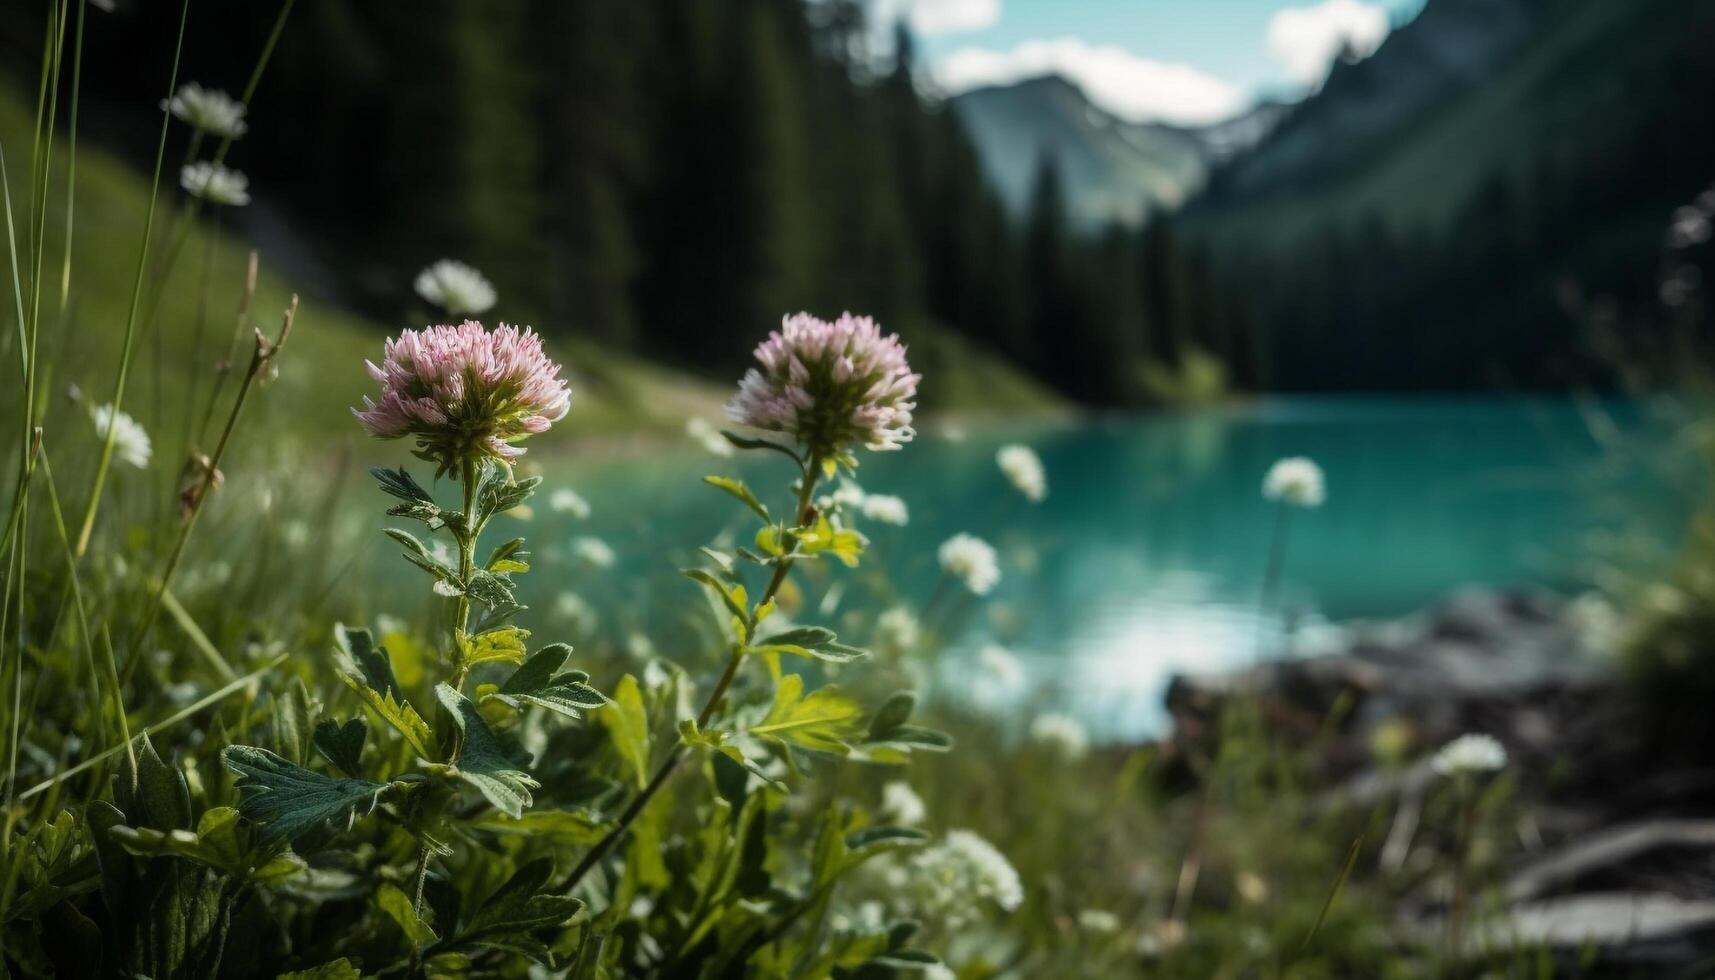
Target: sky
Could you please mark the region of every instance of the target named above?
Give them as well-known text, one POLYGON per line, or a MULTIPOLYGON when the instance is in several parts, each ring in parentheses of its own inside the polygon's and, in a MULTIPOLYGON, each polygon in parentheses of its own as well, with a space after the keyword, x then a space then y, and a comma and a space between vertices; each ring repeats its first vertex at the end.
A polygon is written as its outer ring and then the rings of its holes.
POLYGON ((1362 53, 1375 50, 1391 28, 1412 18, 1426 0, 871 0, 877 25, 903 18, 911 25, 933 79, 949 93, 1056 72, 1077 81, 1095 103, 1123 118, 1195 124, 1217 121, 1243 111, 1261 97, 1295 97, 1319 85, 1345 40, 1362 53))

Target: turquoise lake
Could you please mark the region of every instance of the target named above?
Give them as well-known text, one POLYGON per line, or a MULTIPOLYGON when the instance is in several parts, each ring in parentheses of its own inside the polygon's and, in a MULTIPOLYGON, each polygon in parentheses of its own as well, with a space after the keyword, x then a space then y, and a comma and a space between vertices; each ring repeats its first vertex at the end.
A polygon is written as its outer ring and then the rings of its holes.
MULTIPOLYGON (((807 577, 805 620, 829 623, 860 644, 874 611, 905 596, 918 611, 937 592, 931 616, 954 643, 933 667, 933 689, 997 708, 1028 691, 1080 716, 1102 735, 1128 738, 1159 730, 1163 687, 1173 672, 1218 669, 1288 645, 1282 621, 1301 634, 1320 623, 1404 615, 1464 586, 1539 586, 1569 592, 1588 587, 1612 541, 1672 541, 1681 510, 1666 478, 1644 463, 1667 442, 1668 427, 1639 403, 1546 399, 1344 398, 1272 400, 1243 408, 1018 425, 975 425, 956 437, 928 432, 899 454, 864 454, 859 482, 867 492, 901 495, 911 508, 908 527, 866 526, 873 550, 857 572, 822 567, 807 577), (1270 463, 1288 454, 1314 457, 1327 472, 1328 504, 1291 516, 1279 608, 1259 616, 1265 550, 1278 513, 1259 493, 1270 463), (960 530, 987 538, 1002 552, 1004 579, 989 597, 978 601, 938 583, 937 546, 960 530), (993 461, 997 447, 1016 440, 1034 446, 1045 463, 1051 492, 1045 502, 1031 506, 1007 483, 993 461), (998 678, 981 652, 994 643, 1012 652, 1023 674, 998 678)), ((791 464, 768 453, 720 460, 687 440, 675 451, 610 463, 547 462, 548 487, 574 486, 593 506, 586 520, 552 512, 541 494, 527 532, 540 560, 525 589, 533 620, 564 614, 569 589, 600 616, 598 635, 645 637, 660 655, 678 658, 688 621, 703 612, 678 568, 693 562, 697 544, 746 544, 754 526, 737 502, 696 482, 705 472, 739 475, 767 500, 784 502, 791 464), (585 534, 600 537, 617 557, 605 571, 578 560, 571 540, 585 534)))

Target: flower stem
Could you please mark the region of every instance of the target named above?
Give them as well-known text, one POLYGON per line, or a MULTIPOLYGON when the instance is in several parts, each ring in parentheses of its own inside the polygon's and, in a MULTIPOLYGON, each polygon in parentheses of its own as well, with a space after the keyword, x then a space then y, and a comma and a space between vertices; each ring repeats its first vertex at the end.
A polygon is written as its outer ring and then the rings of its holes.
POLYGON ((464 661, 460 636, 468 631, 471 601, 465 592, 474 570, 474 554, 479 530, 476 526, 476 491, 477 467, 474 461, 467 459, 462 465, 460 478, 463 485, 463 506, 464 528, 457 536, 459 548, 459 571, 461 591, 455 602, 453 647, 455 658, 454 688, 461 690, 469 667, 464 661))
MULTIPOLYGON (((609 852, 671 776, 685 753, 685 742, 676 742, 646 785, 621 814, 616 824, 585 854, 558 890, 567 893, 609 852)), ((736 645, 710 696, 697 717, 697 727, 701 729, 707 726, 736 676, 743 659, 743 645, 736 645)), ((820 457, 812 454, 804 470, 797 503, 796 526, 808 524, 812 512, 811 498, 820 472, 820 457)), ((783 557, 777 564, 767 587, 756 605, 763 606, 773 600, 784 582, 793 563, 793 558, 783 557)))

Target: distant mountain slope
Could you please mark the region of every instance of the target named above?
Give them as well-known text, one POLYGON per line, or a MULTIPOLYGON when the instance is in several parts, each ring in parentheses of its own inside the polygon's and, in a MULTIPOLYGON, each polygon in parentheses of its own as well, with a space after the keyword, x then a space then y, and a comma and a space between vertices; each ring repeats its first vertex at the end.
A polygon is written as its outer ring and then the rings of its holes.
POLYGON ((1268 103, 1232 121, 1204 129, 1126 122, 1096 107, 1076 85, 1060 76, 1046 76, 1008 85, 973 90, 955 97, 953 104, 979 150, 987 174, 1014 215, 1024 212, 1043 152, 1055 155, 1075 222, 1087 229, 1115 221, 1136 225, 1150 209, 1178 207, 1201 188, 1210 165, 1250 146, 1270 129, 1283 107, 1268 103))
POLYGON ((1352 63, 1335 63, 1324 87, 1288 112, 1268 137, 1221 169, 1220 191, 1232 197, 1302 189, 1336 181, 1348 170, 1384 149, 1399 131, 1436 105, 1478 88, 1504 70, 1510 57, 1538 31, 1544 11, 1553 0, 1431 0, 1417 18, 1394 31, 1371 57, 1352 63))
POLYGON ((1190 208, 1194 223, 1217 234, 1241 233, 1258 244, 1287 244, 1313 227, 1379 220, 1398 231, 1435 232, 1443 229, 1486 186, 1499 180, 1529 183, 1547 172, 1566 174, 1602 167, 1640 127, 1651 127, 1696 95, 1675 89, 1692 81, 1679 66, 1695 64, 1697 45, 1708 46, 1709 0, 1431 0, 1417 19, 1396 31, 1371 58, 1354 65, 1338 66, 1324 88, 1293 110, 1269 137, 1213 174, 1205 191, 1190 208))

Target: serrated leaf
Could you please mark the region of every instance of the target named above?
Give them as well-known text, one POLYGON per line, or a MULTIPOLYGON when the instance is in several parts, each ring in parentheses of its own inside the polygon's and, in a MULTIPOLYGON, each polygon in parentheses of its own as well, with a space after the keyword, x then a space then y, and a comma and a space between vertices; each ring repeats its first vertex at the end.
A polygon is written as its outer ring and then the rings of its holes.
POLYGON ((433 734, 428 724, 409 702, 397 699, 392 694, 379 691, 367 684, 363 677, 354 672, 341 670, 340 675, 347 685, 361 697, 369 709, 399 732, 422 759, 436 760, 439 756, 432 748, 435 744, 433 734))
POLYGON ((497 699, 514 708, 519 708, 524 704, 533 704, 569 717, 578 717, 582 711, 601 707, 608 702, 607 697, 585 684, 589 676, 581 671, 557 672, 570 654, 571 648, 564 644, 552 644, 543 648, 523 663, 489 698, 497 699))
POLYGON ((383 883, 377 888, 375 896, 378 907, 399 926, 413 946, 420 947, 436 941, 438 937, 434 929, 417 914, 411 897, 398 887, 390 883, 383 883))
POLYGON ((722 476, 710 475, 703 478, 704 482, 724 491, 738 499, 764 521, 769 522, 771 518, 767 509, 749 488, 742 481, 722 476))
POLYGON ((334 630, 338 650, 369 686, 380 692, 397 697, 403 697, 392 667, 390 657, 384 647, 378 646, 369 630, 336 624, 334 630))
POLYGON ((478 524, 484 523, 496 514, 511 510, 524 502, 542 482, 542 477, 532 477, 510 482, 496 469, 491 469, 487 478, 480 482, 478 496, 478 524))
POLYGON ((848 663, 869 655, 867 651, 839 643, 832 631, 819 627, 800 627, 765 637, 749 648, 751 652, 765 654, 785 654, 835 663, 848 663))
POLYGON ((456 632, 456 638, 460 649, 461 661, 467 667, 487 663, 522 663, 526 655, 525 641, 531 635, 528 630, 515 626, 503 626, 473 636, 461 630, 456 632))
POLYGON ((846 740, 858 729, 863 713, 861 706, 834 687, 825 687, 805 696, 803 692, 803 676, 788 673, 779 680, 773 705, 762 721, 748 730, 754 735, 773 738, 814 751, 843 754, 850 750, 846 740))
POLYGON ((361 980, 361 972, 346 958, 342 957, 336 960, 305 970, 280 973, 276 980, 361 980))
POLYGON ((750 612, 747 606, 749 596, 742 585, 725 583, 705 569, 692 568, 683 570, 685 576, 708 587, 717 594, 729 611, 743 622, 749 622, 750 612))
POLYGON ((342 724, 333 719, 325 719, 318 723, 314 735, 314 746, 327 760, 347 775, 357 777, 361 775, 361 753, 366 741, 368 728, 367 723, 360 717, 355 717, 342 724))
POLYGON ((264 840, 275 842, 290 840, 312 830, 326 826, 351 825, 359 816, 370 814, 389 786, 361 779, 337 779, 295 765, 268 750, 252 746, 231 745, 221 751, 222 764, 239 777, 235 783, 241 795, 238 811, 261 827, 264 840))
POLYGON ((382 467, 372 467, 369 472, 377 479, 383 491, 402 500, 413 502, 433 502, 433 498, 425 488, 404 468, 393 470, 382 467))
POLYGON ((504 884, 491 895, 458 933, 456 945, 490 945, 505 949, 518 949, 513 937, 526 937, 533 930, 562 925, 580 912, 583 902, 569 896, 545 894, 543 890, 552 874, 552 861, 542 858, 525 864, 504 884))
POLYGON ((430 531, 435 531, 448 526, 462 526, 462 514, 446 510, 431 502, 418 502, 414 501, 398 504, 385 511, 388 516, 415 520, 425 524, 430 531))
POLYGON ((646 786, 649 778, 649 730, 647 716, 639 684, 633 675, 627 674, 617 684, 610 702, 597 716, 608 731, 616 750, 639 787, 646 786))
POLYGON ((514 584, 506 576, 483 570, 476 570, 466 584, 465 593, 488 608, 491 614, 500 616, 509 615, 526 608, 517 602, 514 584))
POLYGON ((532 802, 531 790, 541 785, 526 771, 531 757, 510 740, 498 736, 490 729, 473 702, 449 685, 444 683, 436 685, 435 694, 461 731, 462 737, 457 756, 453 761, 461 778, 481 792, 495 808, 517 818, 532 802))
POLYGON ((425 544, 409 532, 399 528, 382 528, 384 533, 404 547, 402 554, 407 560, 428 572, 440 582, 457 582, 459 577, 456 571, 436 557, 425 544))

